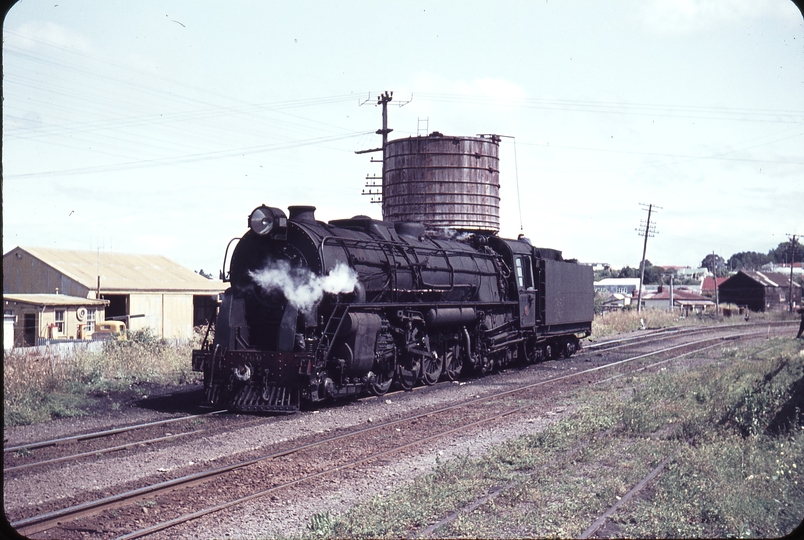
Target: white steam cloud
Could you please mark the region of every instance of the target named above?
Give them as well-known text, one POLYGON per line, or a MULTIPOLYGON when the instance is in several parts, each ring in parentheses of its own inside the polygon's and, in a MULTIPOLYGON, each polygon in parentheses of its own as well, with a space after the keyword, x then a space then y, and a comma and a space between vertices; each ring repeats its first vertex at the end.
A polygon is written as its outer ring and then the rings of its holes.
POLYGON ((292 268, 287 261, 280 260, 276 262, 271 262, 262 270, 248 272, 252 279, 266 292, 281 291, 290 304, 303 312, 307 312, 322 299, 324 293, 336 294, 341 293, 351 293, 355 288, 358 282, 356 273, 346 264, 340 263, 325 276, 316 275, 305 268, 292 268))

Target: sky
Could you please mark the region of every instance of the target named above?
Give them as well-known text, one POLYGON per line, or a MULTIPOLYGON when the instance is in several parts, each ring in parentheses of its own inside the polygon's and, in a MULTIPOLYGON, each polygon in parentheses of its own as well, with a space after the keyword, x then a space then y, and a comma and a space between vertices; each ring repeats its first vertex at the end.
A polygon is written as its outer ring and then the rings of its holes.
POLYGON ((500 133, 501 236, 514 237, 522 231, 535 245, 563 250, 565 258, 635 267, 641 262, 647 205, 657 206, 650 217, 656 232, 647 241, 647 259, 656 265, 698 266, 707 253, 727 257, 742 251, 767 252, 804 228, 804 18, 790 0, 585 0, 346 2, 303 1, 21 0, 8 11, 3 26, 3 253, 20 246, 165 255, 184 266, 218 275, 228 241, 246 232, 248 214, 258 206, 314 205, 318 220, 327 221, 362 214, 381 219, 381 207, 362 194, 367 177, 382 173, 377 154, 354 153, 381 145, 379 94, 394 92, 388 111, 391 140, 438 132, 454 136, 500 133))

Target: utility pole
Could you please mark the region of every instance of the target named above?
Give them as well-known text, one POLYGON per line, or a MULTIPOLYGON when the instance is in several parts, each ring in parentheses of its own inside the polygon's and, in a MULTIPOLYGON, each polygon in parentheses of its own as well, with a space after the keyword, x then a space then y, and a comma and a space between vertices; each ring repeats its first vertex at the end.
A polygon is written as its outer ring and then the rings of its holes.
MULTIPOLYGON (((366 176, 367 183, 365 185, 368 191, 364 189, 362 194, 371 196, 371 203, 383 203, 384 199, 385 175, 385 153, 388 140, 388 135, 393 129, 388 129, 388 123, 387 104, 393 100, 393 92, 386 91, 378 97, 376 105, 382 105, 382 128, 374 132, 382 136, 382 147, 373 149, 356 151, 355 154, 361 154, 382 151, 383 155, 382 160, 382 175, 378 177, 369 175, 366 176), (380 184, 376 184, 376 180, 380 180, 380 184)), ((379 161, 372 158, 372 162, 379 161)), ((361 105, 368 101, 368 99, 360 104, 361 105)), ((410 101, 400 104, 402 106, 410 101)), ((382 215, 385 216, 384 210, 382 215)))
POLYGON ((713 256, 713 271, 714 269, 713 275, 715 294, 715 300, 716 308, 715 315, 719 316, 720 311, 719 310, 719 290, 717 282, 717 274, 718 266, 717 257, 714 250, 712 254, 713 256))
POLYGON ((789 288, 789 312, 792 313, 793 311, 793 267, 795 260, 796 246, 798 238, 796 234, 789 235, 787 236, 791 237, 790 244, 790 265, 789 288))
POLYGON ((640 281, 638 293, 638 304, 637 309, 639 314, 641 311, 641 304, 645 270, 645 265, 647 241, 649 237, 652 237, 656 235, 655 224, 651 228, 651 214, 654 209, 660 209, 662 208, 652 204, 646 205, 640 202, 640 206, 647 207, 648 214, 646 223, 644 224, 644 231, 640 222, 640 228, 635 229, 640 236, 644 236, 643 252, 642 256, 640 281))

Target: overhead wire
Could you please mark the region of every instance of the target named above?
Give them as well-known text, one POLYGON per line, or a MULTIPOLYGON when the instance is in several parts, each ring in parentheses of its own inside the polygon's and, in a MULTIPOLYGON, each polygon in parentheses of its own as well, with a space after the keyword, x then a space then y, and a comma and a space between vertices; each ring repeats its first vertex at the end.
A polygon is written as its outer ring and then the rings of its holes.
MULTIPOLYGON (((38 94, 73 100, 61 122, 50 122, 35 129, 21 116, 15 115, 12 103, 6 100, 5 119, 19 120, 20 124, 6 123, 4 136, 15 141, 47 138, 47 144, 85 150, 88 144, 103 145, 105 149, 93 148, 95 152, 156 164, 181 164, 233 156, 245 148, 242 158, 259 153, 248 149, 271 146, 277 149, 290 149, 311 144, 323 145, 370 133, 354 131, 342 126, 287 112, 287 109, 342 103, 356 98, 355 93, 253 104, 241 102, 227 106, 218 100, 193 97, 169 90, 174 85, 213 95, 209 92, 155 73, 139 70, 98 55, 72 49, 6 30, 5 34, 28 39, 40 45, 57 49, 70 57, 105 64, 116 70, 126 69, 124 77, 92 69, 69 61, 60 61, 45 54, 8 46, 4 52, 12 59, 17 58, 111 85, 103 94, 87 93, 83 81, 65 80, 62 87, 40 83, 38 78, 16 72, 6 75, 6 85, 36 90, 38 94), (286 144, 235 146, 238 141, 246 142, 255 138, 285 140, 286 144), (343 137, 320 136, 322 127, 347 135, 343 137), (113 117, 98 115, 99 104, 115 112, 113 117), (229 150, 192 151, 212 146, 227 146, 229 150), (167 100, 163 103, 150 101, 142 96, 158 97, 167 100), (170 107, 172 101, 191 108, 182 110, 170 107), (143 160, 141 155, 154 153, 164 156, 143 160), (75 122, 75 113, 94 118, 75 122), (152 86, 154 81, 167 82, 170 86, 152 86), (102 142, 90 137, 95 133, 103 134, 102 142), (284 116, 286 121, 280 121, 265 114, 284 116), (234 117, 246 117, 247 122, 236 122, 234 117), (141 130, 161 126, 159 130, 141 130), (138 93, 133 98, 132 87, 138 93), (154 107, 162 108, 158 115, 154 107), (288 117, 299 122, 287 122, 288 117)), ((766 122, 789 122, 804 115, 803 111, 760 109, 600 102, 585 100, 514 98, 435 93, 416 93, 418 100, 466 104, 499 105, 550 110, 728 120, 766 122)), ((801 165, 801 161, 776 159, 772 160, 729 156, 734 150, 706 156, 660 152, 646 152, 554 145, 549 148, 640 155, 691 161, 702 159, 801 165)), ((42 173, 13 174, 9 176, 21 178, 39 174, 60 174, 55 170, 42 173)), ((32 92, 30 102, 52 107, 47 99, 37 99, 32 92)), ((636 165, 636 167, 665 166, 664 162, 636 165)), ((87 168, 65 169, 64 174, 74 174, 87 168)), ((115 170, 111 164, 95 167, 99 170, 115 170)), ((520 145, 545 146, 538 143, 520 141, 520 145)), ((132 161, 118 165, 125 169, 132 168, 132 161)), ((224 96, 225 101, 238 101, 224 96)))

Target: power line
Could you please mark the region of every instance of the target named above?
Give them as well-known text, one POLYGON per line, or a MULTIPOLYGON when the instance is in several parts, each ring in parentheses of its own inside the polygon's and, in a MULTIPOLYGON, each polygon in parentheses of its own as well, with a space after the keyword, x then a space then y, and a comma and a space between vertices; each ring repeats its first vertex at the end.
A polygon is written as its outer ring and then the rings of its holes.
POLYGON ((328 142, 361 136, 369 132, 356 132, 344 135, 331 137, 321 137, 312 139, 267 145, 263 145, 245 148, 211 152, 207 152, 162 158, 158 158, 146 160, 139 160, 125 163, 70 169, 19 174, 6 175, 6 178, 23 178, 40 177, 60 175, 85 174, 134 169, 160 165, 167 165, 230 157, 241 155, 275 151, 328 142))

